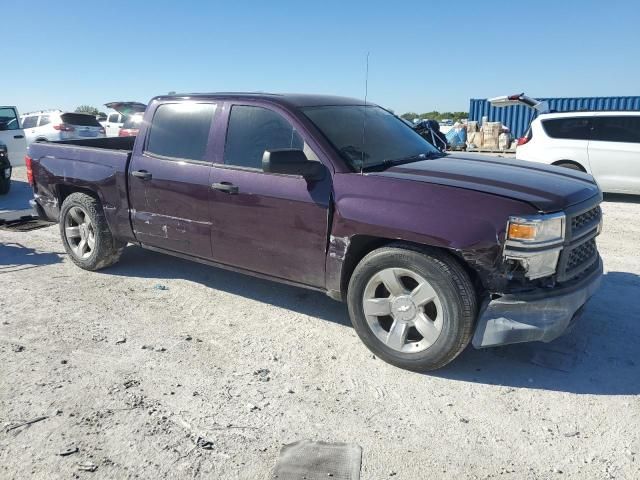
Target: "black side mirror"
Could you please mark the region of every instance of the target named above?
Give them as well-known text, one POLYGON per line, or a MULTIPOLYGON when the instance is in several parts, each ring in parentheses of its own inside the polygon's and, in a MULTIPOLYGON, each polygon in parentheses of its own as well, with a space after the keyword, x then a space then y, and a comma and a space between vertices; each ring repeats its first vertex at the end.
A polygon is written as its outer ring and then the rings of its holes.
POLYGON ((262 158, 262 172, 301 176, 308 180, 316 181, 324 178, 325 168, 321 162, 315 161, 310 161, 302 150, 292 149, 276 149, 265 151, 262 158))

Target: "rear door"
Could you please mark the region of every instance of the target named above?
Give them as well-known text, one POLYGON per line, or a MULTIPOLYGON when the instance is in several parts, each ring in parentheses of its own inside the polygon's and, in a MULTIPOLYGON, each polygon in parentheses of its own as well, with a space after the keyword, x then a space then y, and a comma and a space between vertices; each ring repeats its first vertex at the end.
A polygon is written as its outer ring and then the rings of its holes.
MULTIPOLYGON (((546 163, 552 163, 564 160, 574 161, 583 166, 585 170, 590 171, 590 164, 588 152, 589 139, 591 135, 592 123, 592 117, 586 116, 576 116, 573 117, 541 118, 541 124, 543 129, 549 140, 543 140, 537 147, 539 156, 546 158, 546 163)), ((533 141, 537 141, 535 135, 533 141)))
POLYGON ((22 118, 22 126, 25 136, 27 145, 31 144, 37 137, 38 132, 37 127, 38 127, 39 115, 28 115, 22 118))
POLYGON ((142 125, 139 139, 145 139, 135 144, 129 171, 129 194, 133 227, 137 239, 145 245, 160 248, 207 259, 211 258, 211 226, 209 208, 211 162, 213 145, 210 141, 214 116, 217 108, 214 102, 182 102, 178 103, 162 103, 151 106, 142 125))
POLYGON ((322 181, 309 182, 300 176, 269 174, 262 171, 261 162, 264 151, 269 149, 296 148, 304 150, 310 161, 320 161, 310 145, 310 139, 296 124, 296 120, 284 111, 257 103, 244 102, 240 104, 227 104, 223 115, 228 118, 225 147, 218 156, 221 161, 214 165, 212 173, 212 198, 211 205, 213 258, 220 263, 312 286, 324 287, 325 256, 326 252, 331 181, 329 171, 322 181))
POLYGON ((18 113, 15 107, 7 106, 0 106, 0 141, 7 146, 9 159, 13 166, 23 165, 27 147, 24 132, 21 127, 19 119, 18 113))
POLYGON ((603 191, 640 194, 640 115, 602 115, 594 116, 592 136, 589 145, 589 156, 592 172, 603 191))

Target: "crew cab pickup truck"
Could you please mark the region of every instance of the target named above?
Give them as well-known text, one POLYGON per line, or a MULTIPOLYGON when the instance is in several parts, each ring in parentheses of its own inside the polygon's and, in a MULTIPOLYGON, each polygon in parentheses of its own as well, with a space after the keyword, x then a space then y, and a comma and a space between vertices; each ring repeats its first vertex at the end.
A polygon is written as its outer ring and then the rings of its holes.
POLYGON ((353 327, 366 346, 380 358, 399 367, 420 371, 440 368, 454 359, 471 341, 476 348, 528 341, 552 341, 575 321, 600 282, 603 267, 595 243, 601 224, 601 193, 589 174, 538 164, 462 154, 443 155, 392 113, 376 105, 353 99, 326 96, 228 93, 154 97, 148 106, 138 136, 31 144, 26 163, 34 194, 33 204, 41 217, 59 223, 62 242, 72 261, 90 271, 114 265, 127 244, 320 291, 347 303, 353 327))

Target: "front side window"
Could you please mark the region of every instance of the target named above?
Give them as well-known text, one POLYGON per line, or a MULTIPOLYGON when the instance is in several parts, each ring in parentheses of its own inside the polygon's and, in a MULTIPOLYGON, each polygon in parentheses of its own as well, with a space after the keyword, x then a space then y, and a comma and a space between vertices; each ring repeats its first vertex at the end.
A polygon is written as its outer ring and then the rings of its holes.
POLYGON ((610 117, 595 117, 594 122, 594 127, 592 140, 613 142, 634 143, 640 143, 640 116, 612 116, 610 117))
POLYGON ((288 148, 304 150, 308 157, 310 156, 302 138, 293 126, 283 117, 278 113, 263 107, 237 105, 232 107, 229 120, 224 157, 225 164, 249 168, 261 169, 264 150, 284 149, 288 148))
POLYGON ((211 125, 216 107, 216 104, 186 102, 182 103, 162 104, 156 110, 150 127, 146 149, 146 152, 165 157, 203 161, 205 157, 211 125))
POLYGON ((561 118, 545 120, 542 121, 543 128, 548 136, 552 138, 579 140, 587 140, 590 138, 591 128, 591 119, 586 117, 577 117, 575 118, 561 118))
POLYGON ((357 171, 399 160, 425 155, 436 155, 439 151, 396 116, 377 106, 350 105, 306 107, 301 110, 326 137, 351 168, 357 171))
POLYGON ((23 119, 22 125, 23 123, 23 128, 27 129, 28 128, 32 128, 36 127, 38 119, 38 116, 28 116, 23 119))
POLYGON ((16 130, 20 128, 17 116, 15 110, 12 108, 0 108, 0 131, 7 130, 16 130))

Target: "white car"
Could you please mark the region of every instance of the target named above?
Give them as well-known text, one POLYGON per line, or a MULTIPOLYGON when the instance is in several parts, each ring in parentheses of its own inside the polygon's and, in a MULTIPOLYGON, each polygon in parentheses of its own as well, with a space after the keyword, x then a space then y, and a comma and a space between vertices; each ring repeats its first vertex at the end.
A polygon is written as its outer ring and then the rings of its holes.
POLYGON ((109 137, 117 137, 123 124, 124 120, 124 115, 116 112, 111 112, 113 113, 109 113, 105 121, 99 123, 105 128, 106 136, 109 137))
POLYGON ((14 106, 0 106, 0 144, 6 145, 10 162, 14 166, 23 165, 27 146, 25 138, 25 134, 20 123, 17 108, 14 106))
POLYGON ((89 138, 101 138, 105 137, 105 129, 93 115, 81 113, 65 113, 60 110, 51 110, 27 113, 22 116, 22 124, 28 144, 38 140, 56 141, 89 138))
POLYGON ((147 105, 139 102, 121 101, 119 102, 112 102, 105 104, 106 107, 115 110, 116 112, 109 113, 106 121, 101 123, 105 128, 107 137, 115 137, 120 136, 120 132, 128 116, 138 113, 144 113, 147 105))
POLYGON ((583 171, 593 175, 603 192, 636 194, 640 194, 640 112, 624 111, 599 111, 597 112, 570 112, 541 114, 532 122, 525 136, 519 139, 516 151, 516 159, 532 161, 561 166, 583 171))

